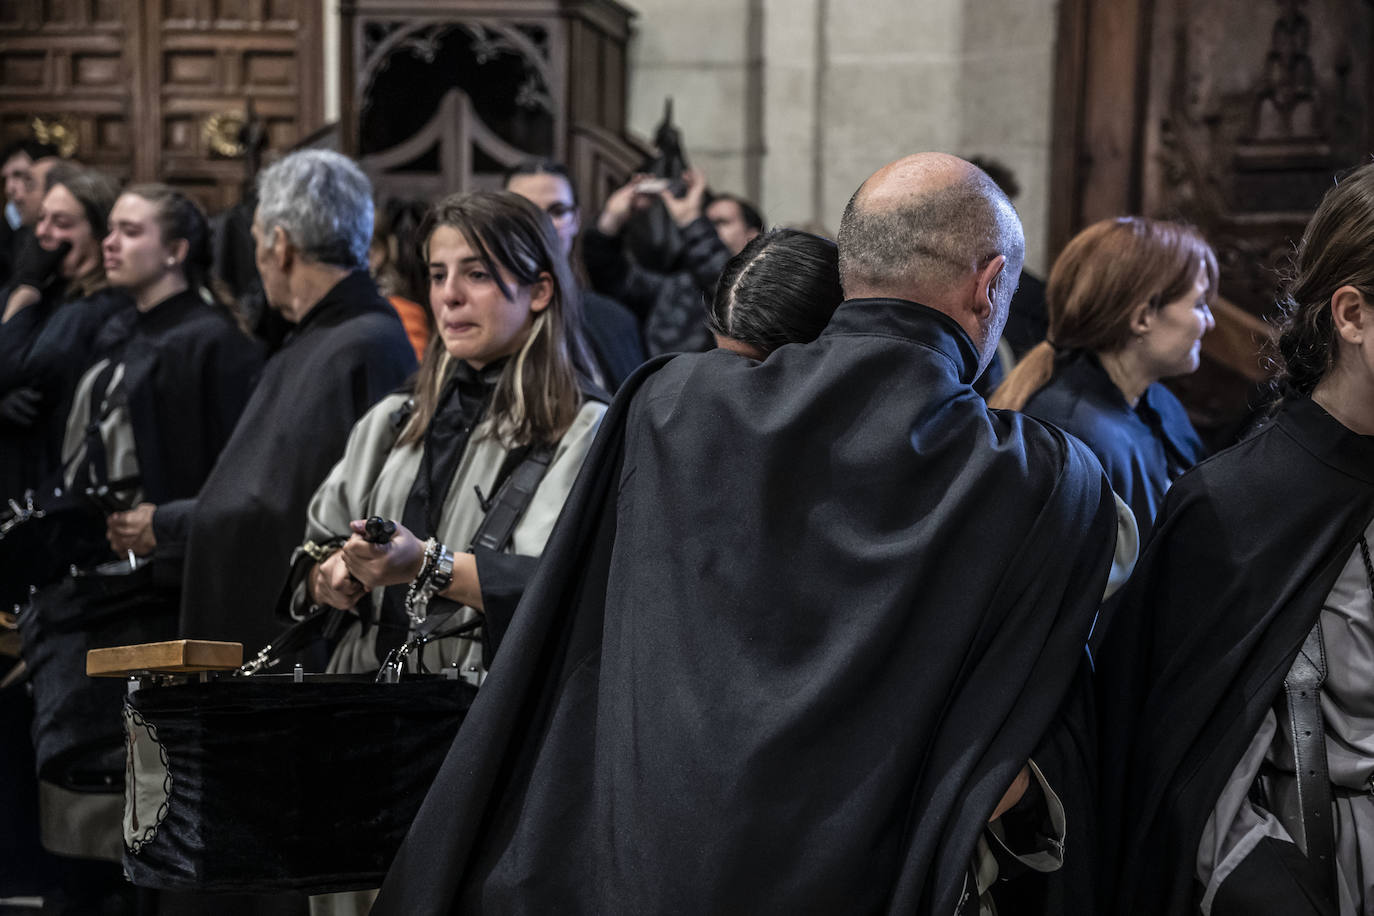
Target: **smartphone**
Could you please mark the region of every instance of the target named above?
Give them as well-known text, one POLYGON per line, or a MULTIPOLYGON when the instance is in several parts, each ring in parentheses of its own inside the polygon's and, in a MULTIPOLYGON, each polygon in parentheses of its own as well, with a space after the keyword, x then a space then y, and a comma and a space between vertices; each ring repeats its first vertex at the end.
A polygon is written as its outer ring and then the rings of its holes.
POLYGON ((639 182, 635 189, 637 194, 655 195, 659 194, 663 191, 668 189, 670 182, 668 178, 651 178, 639 182))

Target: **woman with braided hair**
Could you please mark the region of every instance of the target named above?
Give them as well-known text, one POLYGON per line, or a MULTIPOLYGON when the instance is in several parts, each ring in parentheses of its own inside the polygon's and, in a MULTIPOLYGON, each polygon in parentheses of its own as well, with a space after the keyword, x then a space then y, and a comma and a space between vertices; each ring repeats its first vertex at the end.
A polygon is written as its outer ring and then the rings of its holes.
POLYGON ((1252 436, 1184 474, 1168 492, 1150 541, 1097 652, 1103 771, 1103 824, 1117 834, 1106 846, 1103 913, 1366 916, 1374 905, 1374 577, 1368 542, 1374 539, 1374 163, 1342 178, 1327 194, 1304 233, 1281 303, 1285 314, 1278 338, 1276 405, 1271 419, 1252 436))

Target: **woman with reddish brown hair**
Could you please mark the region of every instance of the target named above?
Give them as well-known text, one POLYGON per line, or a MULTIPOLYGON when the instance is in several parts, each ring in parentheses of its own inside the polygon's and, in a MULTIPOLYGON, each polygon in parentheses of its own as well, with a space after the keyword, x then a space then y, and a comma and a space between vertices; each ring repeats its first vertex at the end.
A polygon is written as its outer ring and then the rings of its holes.
POLYGON ((1047 339, 1032 349, 988 399, 991 407, 1019 410, 1064 429, 1084 441, 1100 459, 1117 494, 1133 509, 1143 539, 1171 482, 1203 457, 1204 449, 1179 400, 1158 381, 1194 372, 1199 365, 1201 337, 1215 325, 1210 309, 1217 287, 1217 262, 1211 247, 1194 229, 1179 224, 1136 217, 1123 217, 1096 222, 1073 238, 1052 267, 1047 290, 1049 329, 1047 339))

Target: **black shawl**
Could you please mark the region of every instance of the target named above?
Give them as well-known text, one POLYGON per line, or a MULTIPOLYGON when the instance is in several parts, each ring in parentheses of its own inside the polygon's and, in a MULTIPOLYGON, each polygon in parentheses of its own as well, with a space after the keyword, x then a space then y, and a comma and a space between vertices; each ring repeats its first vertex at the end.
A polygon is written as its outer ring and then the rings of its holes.
POLYGON ((1152 538, 1123 594, 1097 655, 1102 769, 1105 882, 1112 913, 1155 916, 1195 912, 1195 861, 1200 834, 1224 784, 1274 700, 1298 650, 1362 532, 1374 516, 1374 437, 1355 435, 1308 399, 1286 405, 1277 419, 1249 439, 1196 466, 1169 490, 1152 538))
POLYGON ((254 653, 282 628, 272 613, 290 567, 291 549, 299 543, 310 498, 342 453, 351 427, 371 405, 402 383, 415 367, 414 353, 394 309, 378 293, 369 275, 359 270, 341 280, 308 314, 269 361, 234 433, 197 499, 160 507, 153 519, 158 542, 187 540, 186 579, 181 616, 181 633, 188 638, 243 641, 246 654, 254 653))
MULTIPOLYGON (((107 288, 75 301, 61 301, 55 294, 24 310, 0 327, 0 399, 20 388, 32 388, 42 395, 37 418, 33 424, 24 428, 0 422, 0 501, 21 496, 27 487, 39 492, 54 479, 59 466, 67 417, 74 391, 82 375, 98 355, 97 350, 99 334, 113 315, 134 312, 134 301, 122 290, 107 288)), ((0 302, 7 298, 7 291, 0 293, 0 302)))
POLYGON ((1114 543, 1115 505, 1096 462, 1083 446, 1032 420, 988 409, 970 387, 977 355, 964 332, 942 313, 900 300, 853 300, 842 305, 819 341, 780 349, 761 364, 721 351, 652 364, 630 379, 616 400, 475 703, 391 871, 374 913, 914 912, 948 914, 955 905, 977 836, 997 801, 1044 731, 1067 688, 1105 583, 1114 543))

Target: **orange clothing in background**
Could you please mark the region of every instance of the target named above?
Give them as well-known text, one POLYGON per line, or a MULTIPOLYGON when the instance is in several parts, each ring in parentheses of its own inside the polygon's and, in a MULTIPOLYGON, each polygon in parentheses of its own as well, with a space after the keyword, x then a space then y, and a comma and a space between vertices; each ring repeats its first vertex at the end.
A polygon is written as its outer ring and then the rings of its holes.
POLYGON ((425 306, 400 296, 390 296, 389 301, 400 317, 410 342, 415 351, 417 361, 422 361, 430 335, 429 313, 425 306))

